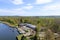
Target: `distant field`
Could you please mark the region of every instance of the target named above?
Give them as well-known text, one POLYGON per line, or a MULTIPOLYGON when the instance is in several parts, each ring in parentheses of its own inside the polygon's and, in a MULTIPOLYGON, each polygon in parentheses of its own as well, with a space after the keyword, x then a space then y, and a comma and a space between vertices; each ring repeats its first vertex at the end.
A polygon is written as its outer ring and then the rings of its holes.
MULTIPOLYGON (((41 27, 46 27, 47 28, 47 30, 51 30, 51 32, 46 31, 47 33, 46 34, 49 34, 49 37, 52 37, 53 38, 53 36, 52 36, 53 34, 52 33, 57 33, 60 34, 60 16, 33 16, 33 17, 32 16, 26 17, 26 16, 25 17, 23 16, 22 18, 21 16, 0 16, 0 22, 2 22, 14 27, 18 27, 18 24, 20 24, 20 23, 29 23, 30 24, 36 25, 36 35, 38 35, 38 32, 41 32, 39 31, 41 27), (49 33, 50 33, 50 34, 49 33)), ((20 36, 17 36, 19 38, 20 36)), ((36 38, 38 38, 36 37, 36 38)), ((60 39, 59 39, 60 40, 60 39)))
POLYGON ((59 28, 60 24, 60 16, 28 16, 30 17, 26 16, 0 16, 0 21, 9 23, 11 25, 18 26, 19 23, 28 23, 33 24, 37 26, 39 24, 41 25, 39 26, 50 27, 58 26, 58 28, 56 28, 56 31, 59 32, 60 30, 60 26, 59 28), (58 29, 58 30, 57 31, 57 29, 58 29))

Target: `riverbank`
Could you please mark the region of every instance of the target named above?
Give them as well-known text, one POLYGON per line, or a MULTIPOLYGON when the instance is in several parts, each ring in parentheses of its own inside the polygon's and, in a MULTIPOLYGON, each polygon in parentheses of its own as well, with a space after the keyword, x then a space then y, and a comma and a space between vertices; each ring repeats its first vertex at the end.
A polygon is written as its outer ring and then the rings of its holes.
POLYGON ((19 35, 16 29, 14 28, 8 27, 10 26, 3 24, 5 23, 0 23, 0 40, 16 40, 16 36, 18 36, 19 35))
POLYGON ((4 22, 0 21, 0 23, 6 24, 7 25, 13 28, 18 28, 18 24, 11 24, 7 22, 4 22))
POLYGON ((16 30, 18 33, 18 35, 16 37, 17 40, 20 40, 22 36, 21 34, 20 36, 20 33, 18 29, 18 26, 11 24, 7 22, 4 22, 0 21, 0 23, 7 25, 12 28, 16 28, 16 30))

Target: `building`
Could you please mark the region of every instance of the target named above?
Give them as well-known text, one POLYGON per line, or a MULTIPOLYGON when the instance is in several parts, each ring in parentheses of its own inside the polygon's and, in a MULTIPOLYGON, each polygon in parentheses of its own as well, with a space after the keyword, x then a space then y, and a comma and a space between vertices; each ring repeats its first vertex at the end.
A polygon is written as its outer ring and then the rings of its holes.
POLYGON ((30 36, 35 34, 35 30, 36 26, 31 24, 24 23, 20 23, 22 24, 19 24, 18 31, 19 29, 20 33, 24 34, 24 36, 30 36))

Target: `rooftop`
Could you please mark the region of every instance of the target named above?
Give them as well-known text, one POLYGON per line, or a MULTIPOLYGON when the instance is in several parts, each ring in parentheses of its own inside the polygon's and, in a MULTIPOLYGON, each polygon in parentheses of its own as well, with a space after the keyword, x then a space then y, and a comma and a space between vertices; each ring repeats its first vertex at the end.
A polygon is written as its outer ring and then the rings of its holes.
POLYGON ((18 25, 23 27, 24 26, 28 27, 32 29, 35 29, 36 27, 37 26, 30 24, 26 23, 22 23, 18 25))

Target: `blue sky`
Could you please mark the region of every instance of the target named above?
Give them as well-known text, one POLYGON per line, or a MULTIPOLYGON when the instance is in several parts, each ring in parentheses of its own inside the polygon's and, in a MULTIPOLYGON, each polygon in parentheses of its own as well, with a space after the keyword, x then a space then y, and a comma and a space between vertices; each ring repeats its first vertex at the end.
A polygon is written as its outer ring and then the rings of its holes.
POLYGON ((53 16, 51 15, 56 16, 60 16, 60 0, 0 0, 0 16, 53 16))

